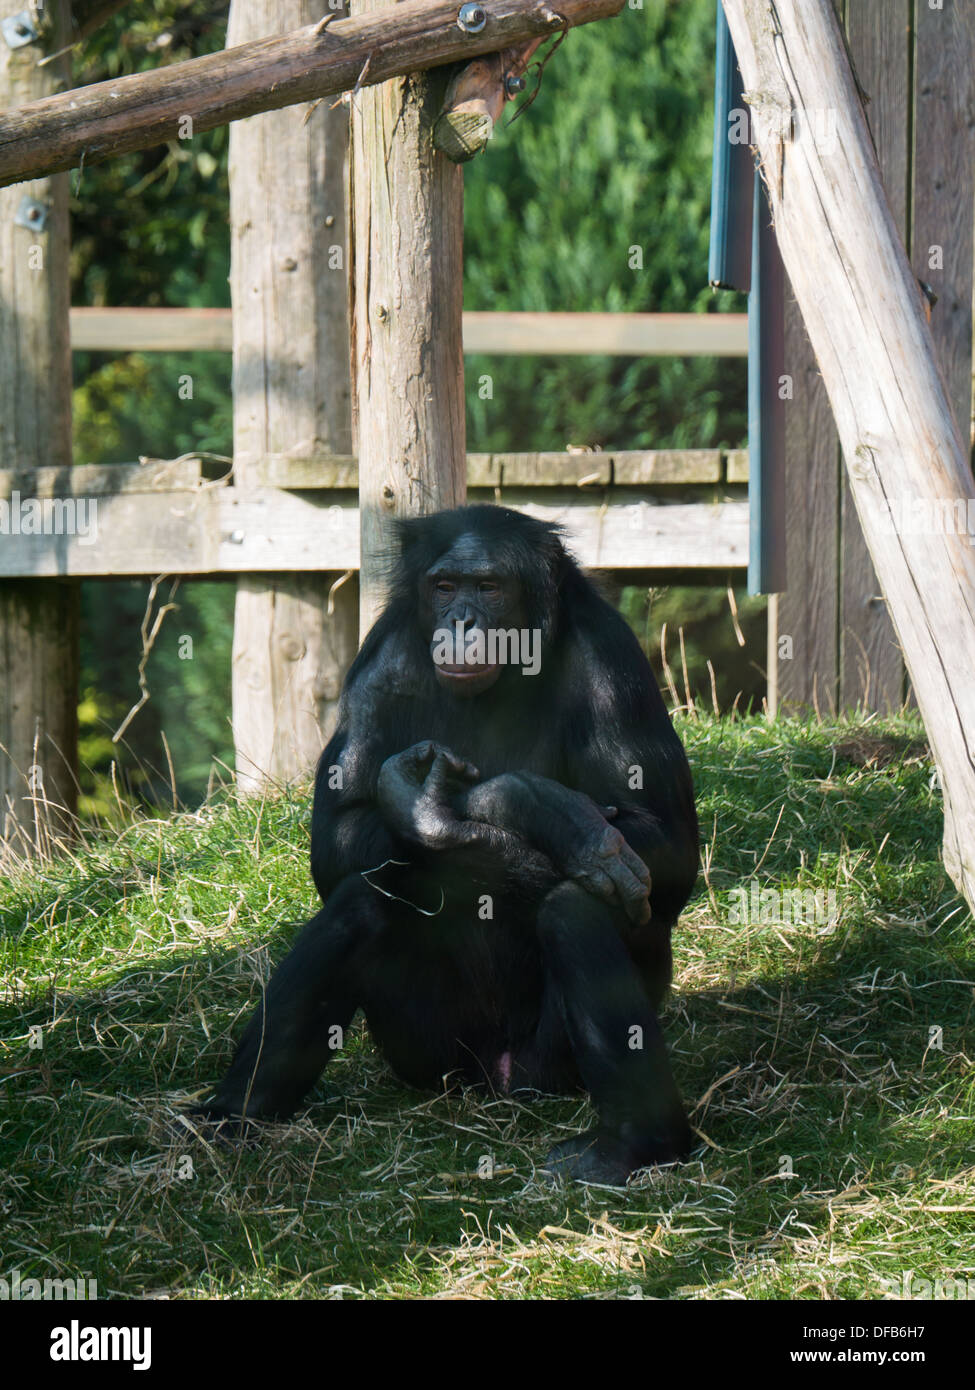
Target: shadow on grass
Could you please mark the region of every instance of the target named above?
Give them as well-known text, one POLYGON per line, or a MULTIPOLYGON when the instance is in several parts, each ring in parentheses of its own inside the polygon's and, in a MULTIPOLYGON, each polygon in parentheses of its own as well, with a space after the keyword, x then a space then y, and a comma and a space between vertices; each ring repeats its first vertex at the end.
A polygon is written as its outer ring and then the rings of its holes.
POLYGON ((970 926, 937 861, 941 817, 923 751, 904 743, 893 765, 868 740, 841 745, 848 731, 753 725, 735 731, 716 725, 685 729, 694 766, 708 872, 675 937, 678 983, 664 1020, 679 1082, 703 1142, 692 1163, 639 1175, 626 1190, 545 1187, 534 1171, 551 1144, 593 1123, 585 1099, 423 1095, 392 1078, 359 1026, 294 1124, 268 1127, 257 1148, 215 1149, 172 1127, 175 1113, 220 1078, 271 958, 280 959, 294 933, 261 898, 306 896, 306 819, 293 804, 266 813, 278 828, 261 842, 260 819, 219 822, 204 844, 178 828, 160 831, 156 857, 144 851, 62 876, 54 911, 51 885, 26 886, 5 915, 15 949, 0 1018, 5 1045, 0 1083, 0 1267, 96 1277, 101 1296, 398 1297, 876 1297, 901 1270, 950 1274, 975 1197, 971 1136, 974 954, 970 926), (839 886, 839 918, 828 924, 730 923, 726 894, 754 877, 763 885, 839 886), (45 919, 68 951, 73 927, 96 984, 67 991, 49 987, 38 934, 45 919), (136 889, 154 904, 160 891, 185 895, 151 929, 140 899, 123 923, 94 936, 98 907, 136 889), (224 864, 223 897, 194 920, 192 899, 224 864), (28 1050, 29 1026, 43 1025, 43 1049, 28 1050), (255 852, 235 860, 251 834, 255 852))

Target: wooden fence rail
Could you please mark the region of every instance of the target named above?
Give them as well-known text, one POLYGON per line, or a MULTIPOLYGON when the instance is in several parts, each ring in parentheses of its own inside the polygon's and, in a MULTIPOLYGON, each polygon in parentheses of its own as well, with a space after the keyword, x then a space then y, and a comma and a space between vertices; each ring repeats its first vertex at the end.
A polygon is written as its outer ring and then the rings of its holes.
MULTIPOLYGON (((307 459, 267 457, 256 470, 257 486, 235 487, 229 469, 204 459, 150 460, 134 465, 97 465, 0 471, 0 578, 133 576, 166 573, 189 575, 342 571, 360 567, 356 460, 344 456, 307 459)), ((471 501, 500 501, 565 526, 572 550, 586 567, 633 573, 741 569, 748 561, 747 456, 743 451, 693 450, 598 453, 468 455, 468 492, 471 501)))
MULTIPOLYGON (((683 313, 588 313, 474 312, 463 314, 463 344, 465 352, 504 355, 522 354, 746 357, 747 351, 747 315, 735 313, 707 314, 683 313)), ((232 339, 232 310, 224 308, 181 308, 75 307, 70 310, 71 345, 74 350, 151 352, 203 350, 231 351, 232 339)))

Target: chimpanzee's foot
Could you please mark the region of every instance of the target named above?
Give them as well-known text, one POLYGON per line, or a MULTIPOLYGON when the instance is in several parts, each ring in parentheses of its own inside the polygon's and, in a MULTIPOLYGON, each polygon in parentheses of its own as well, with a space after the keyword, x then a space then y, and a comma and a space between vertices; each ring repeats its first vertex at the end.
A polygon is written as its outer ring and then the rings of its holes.
POLYGON ((693 1134, 688 1125, 685 1132, 668 1141, 635 1145, 605 1131, 593 1129, 555 1146, 547 1156, 542 1171, 553 1181, 572 1181, 623 1187, 632 1173, 643 1167, 673 1163, 686 1159, 693 1145, 693 1134))

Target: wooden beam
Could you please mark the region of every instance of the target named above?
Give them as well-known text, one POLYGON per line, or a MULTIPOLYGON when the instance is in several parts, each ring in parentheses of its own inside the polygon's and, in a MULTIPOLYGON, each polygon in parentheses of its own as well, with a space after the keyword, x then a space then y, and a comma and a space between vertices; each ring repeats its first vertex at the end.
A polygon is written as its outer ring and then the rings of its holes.
POLYGON ((322 21, 281 37, 250 41, 221 52, 100 83, 30 103, 27 108, 0 116, 0 186, 98 161, 115 155, 186 137, 187 124, 196 134, 255 114, 382 83, 390 79, 477 56, 618 13, 624 0, 559 0, 558 14, 543 0, 483 0, 484 28, 471 35, 458 26, 458 0, 407 0, 393 8, 322 21))
MULTIPOLYGON (((7 528, 4 509, 10 499, 0 499, 0 521, 5 529, 0 547, 0 577, 111 577, 154 574, 217 575, 342 572, 360 566, 359 517, 355 491, 214 488, 203 485, 195 490, 127 492, 92 498, 82 512, 47 512, 51 523, 44 534, 24 534, 7 528)), ((510 487, 501 490, 500 502, 565 525, 581 563, 592 568, 646 571, 741 569, 747 562, 748 522, 746 501, 688 501, 684 492, 674 501, 638 486, 596 490, 595 497, 582 488, 510 487)), ((471 501, 496 501, 495 488, 472 489, 471 501)))
POLYGON ((232 311, 228 308, 180 308, 72 307, 70 315, 72 349, 76 351, 118 352, 138 351, 143 352, 231 351, 233 342, 232 311))
POLYGON ((823 375, 842 444, 854 501, 904 654, 945 792, 944 862, 955 884, 975 908, 975 759, 970 738, 975 719, 975 554, 968 535, 936 523, 945 503, 975 501, 968 456, 951 409, 917 284, 885 197, 880 171, 839 26, 829 0, 723 0, 741 68, 782 254, 823 375), (904 525, 904 510, 919 502, 927 510, 927 526, 904 525), (830 118, 825 134, 817 132, 817 121, 830 118))
MULTIPOLYGON (((576 355, 591 353, 610 355, 744 357, 747 352, 747 316, 743 314, 676 314, 467 312, 462 316, 464 353, 576 355)), ((73 307, 70 314, 73 350, 114 351, 147 351, 232 350, 231 309, 73 307)))
POLYGON ((786 567, 787 589, 779 595, 775 609, 778 713, 793 715, 818 709, 824 716, 836 711, 838 691, 838 649, 839 443, 823 380, 790 285, 785 305, 785 367, 793 394, 785 416, 786 473, 785 478, 786 567))
MULTIPOLYGON (((79 594, 77 583, 41 584, 25 580, 0 583, 0 855, 46 853, 52 846, 51 837, 69 834, 77 804, 77 729, 79 594)), ((15 469, 52 460, 66 472, 71 464, 71 364, 68 331, 69 275, 69 228, 67 179, 40 179, 25 187, 0 191, 0 469, 15 469)), ((63 57, 40 66, 37 45, 13 49, 0 41, 0 107, 11 109, 67 84, 70 72, 63 57)), ((48 8, 47 48, 54 53, 68 40, 68 5, 56 0, 48 8)), ((0 536, 0 555, 9 554, 12 537, 0 536)))
POLYGON ((520 312, 498 313, 467 312, 464 316, 464 348, 467 353, 516 354, 746 357, 747 351, 747 318, 745 314, 540 313, 520 312))
MULTIPOLYGON (((352 354, 361 519, 360 630, 363 638, 383 607, 388 555, 393 545, 392 520, 460 505, 465 499, 465 413, 462 335, 463 230, 463 171, 433 147, 432 129, 445 92, 446 74, 413 73, 403 81, 387 82, 360 92, 352 107, 352 207, 354 258, 352 354)), ((359 20, 402 14, 389 0, 352 0, 359 20)))
MULTIPOLYGON (((857 515, 849 481, 837 454, 834 474, 840 478, 839 615, 839 706, 842 711, 857 708, 891 714, 903 705, 905 676, 903 658, 857 515)), ((912 98, 910 71, 911 0, 889 0, 881 7, 872 0, 847 0, 848 40, 859 83, 870 97, 865 112, 878 157, 888 204, 902 241, 907 245, 908 171, 910 117, 912 98)))
MULTIPOLYGON (((747 450, 663 450, 482 453, 467 454, 468 487, 493 488, 508 485, 544 489, 554 487, 642 487, 663 494, 672 486, 701 491, 701 485, 723 483, 742 489, 749 483, 747 450)), ((0 469, 0 501, 9 500, 14 490, 23 498, 101 498, 126 493, 194 491, 232 485, 232 463, 209 455, 164 459, 143 458, 138 464, 87 464, 68 467, 41 466, 36 468, 0 469)), ((355 456, 316 453, 308 455, 267 455, 252 462, 255 483, 261 487, 311 491, 357 490, 358 468, 355 456)))
MULTIPOLYGON (((245 509, 261 483, 262 465, 269 455, 308 459, 326 452, 347 453, 351 446, 345 175, 349 110, 321 103, 304 113, 292 107, 234 124, 230 134, 231 289, 233 304, 234 489, 245 509)), ((278 572, 242 574, 237 585, 233 636, 232 705, 238 791, 247 795, 309 775, 334 726, 341 683, 357 648, 357 594, 354 580, 332 591, 343 570, 300 575, 289 563, 278 572)), ((242 44, 284 28, 318 22, 330 12, 325 0, 232 0, 227 44, 242 44)), ((254 524, 246 522, 240 552, 254 550, 268 559, 293 543, 287 528, 274 531, 272 546, 253 546, 254 524)))
POLYGON ((916 0, 914 145, 912 165, 913 185, 912 261, 917 276, 939 296, 931 315, 931 329, 939 361, 962 435, 965 442, 972 439, 973 245, 973 210, 975 206, 975 164, 972 129, 975 118, 975 4, 970 0, 948 0, 936 8, 924 0, 916 0))

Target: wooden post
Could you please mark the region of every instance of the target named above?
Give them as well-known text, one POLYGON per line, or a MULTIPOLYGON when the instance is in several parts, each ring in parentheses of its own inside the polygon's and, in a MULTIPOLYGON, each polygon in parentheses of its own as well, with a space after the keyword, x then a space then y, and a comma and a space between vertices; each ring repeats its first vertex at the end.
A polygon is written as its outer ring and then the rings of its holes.
POLYGON ((782 254, 821 369, 842 444, 855 505, 901 646, 942 779, 945 802, 944 861, 953 880, 975 908, 975 756, 970 745, 975 716, 975 551, 964 528, 956 531, 957 511, 975 500, 968 455, 950 405, 918 287, 885 197, 880 170, 830 0, 723 0, 743 75, 782 254), (922 524, 904 524, 907 511, 922 514, 922 524), (833 126, 817 132, 821 119, 833 126))
MULTIPOLYGON (((839 709, 860 707, 885 713, 896 711, 903 704, 905 676, 903 658, 857 515, 850 487, 837 452, 836 470, 840 483, 839 670, 839 709)), ((910 0, 889 0, 878 6, 874 0, 848 0, 847 15, 848 42, 859 82, 870 98, 866 114, 881 170, 888 204, 903 243, 907 244, 908 212, 908 148, 912 91, 910 75, 910 0)))
POLYGON ((975 4, 970 0, 944 0, 943 7, 934 8, 925 0, 913 0, 916 15, 914 148, 911 166, 913 179, 912 261, 917 277, 931 286, 938 298, 931 315, 931 329, 944 377, 964 442, 969 442, 972 419, 973 270, 973 207, 975 203, 975 165, 972 130, 975 113, 975 4))
MULTIPOLYGON (((77 806, 77 718, 79 583, 66 580, 8 580, 0 583, 0 859, 5 848, 15 854, 46 853, 51 847, 50 833, 60 837, 68 832, 77 806)), ((45 463, 67 468, 71 462, 71 366, 68 321, 68 195, 66 174, 0 190, 0 469, 30 469, 45 463)), ((54 52, 67 41, 68 5, 57 0, 49 7, 50 23, 45 42, 12 49, 0 40, 0 108, 9 110, 65 87, 68 79, 64 59, 37 66, 45 48, 54 52)), ((17 529, 9 514, 2 529, 17 529)))
MULTIPOLYGON (((391 544, 389 520, 462 504, 466 494, 462 327, 463 171, 433 147, 432 132, 444 95, 443 75, 413 74, 352 94, 352 173, 354 252, 353 373, 357 394, 357 445, 361 518, 360 629, 363 637, 383 605, 382 562, 391 544)), ((380 8, 385 0, 357 0, 354 14, 380 8)))
MULTIPOLYGON (((230 149, 233 330, 234 469, 237 488, 257 488, 260 461, 269 453, 299 459, 350 451, 350 396, 347 320, 347 253, 345 183, 348 123, 347 108, 321 103, 255 116, 232 127, 230 149)), ((233 722, 239 790, 246 794, 260 790, 268 780, 285 781, 309 774, 331 730, 342 679, 357 646, 357 588, 354 576, 339 586, 340 572, 307 577, 281 573, 242 576, 238 581, 233 646, 233 722)), ((228 46, 271 34, 277 29, 312 23, 330 12, 324 0, 233 0, 228 29, 228 46)), ((326 528, 320 544, 330 545, 326 528)))

